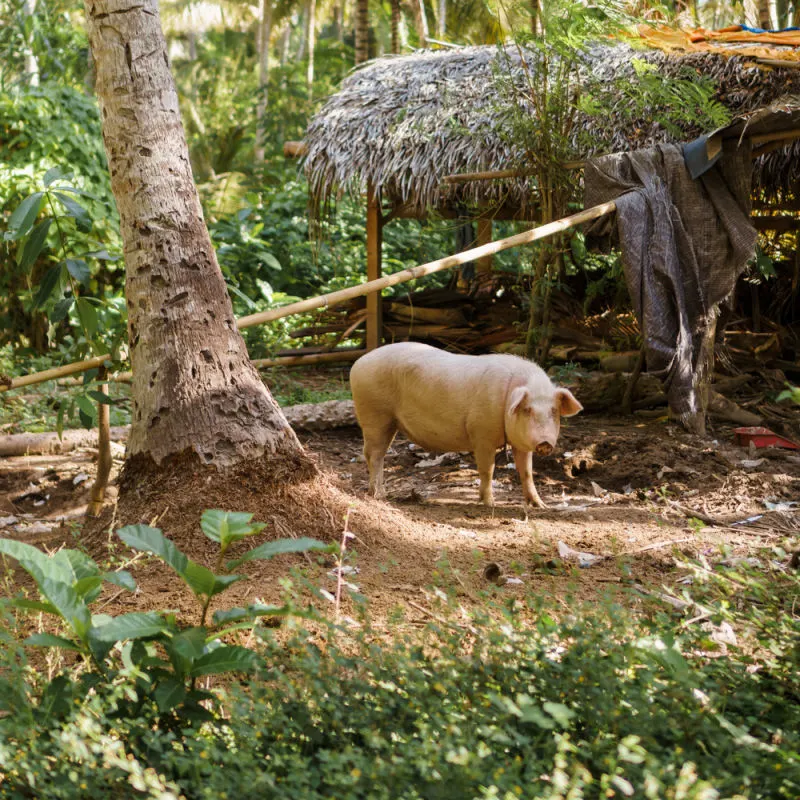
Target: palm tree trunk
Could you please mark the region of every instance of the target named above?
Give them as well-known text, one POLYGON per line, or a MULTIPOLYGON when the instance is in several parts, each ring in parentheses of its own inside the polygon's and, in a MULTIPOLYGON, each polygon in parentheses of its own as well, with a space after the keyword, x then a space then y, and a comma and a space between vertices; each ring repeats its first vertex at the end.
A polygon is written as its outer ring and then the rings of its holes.
POLYGON ((124 250, 132 383, 132 418, 126 469, 135 461, 142 474, 155 475, 193 454, 193 461, 222 469, 265 459, 281 464, 290 458, 305 460, 304 451, 251 362, 235 322, 232 305, 204 220, 190 165, 187 145, 159 18, 158 0, 85 0, 88 35, 96 66, 96 85, 112 188, 118 209, 124 250))
POLYGON ((308 50, 308 56, 306 76, 307 90, 309 100, 313 100, 314 62, 315 54, 316 0, 308 0, 306 15, 306 38, 308 50))
POLYGON ((261 0, 261 9, 258 32, 259 58, 259 92, 256 113, 256 136, 255 159, 258 164, 265 160, 265 118, 268 104, 269 62, 269 47, 271 35, 273 4, 273 0, 261 0))
POLYGON ((391 52, 397 55, 400 51, 400 0, 391 0, 391 52))
POLYGON ((357 0, 356 12, 355 37, 355 61, 357 65, 368 60, 369 56, 369 0, 357 0))

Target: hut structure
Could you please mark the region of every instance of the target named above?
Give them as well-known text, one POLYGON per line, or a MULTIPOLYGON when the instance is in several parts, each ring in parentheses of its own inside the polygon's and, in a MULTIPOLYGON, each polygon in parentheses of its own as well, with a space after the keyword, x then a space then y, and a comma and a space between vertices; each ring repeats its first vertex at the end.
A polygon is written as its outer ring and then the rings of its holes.
MULTIPOLYGON (((492 220, 542 220, 531 162, 536 156, 536 141, 520 133, 520 120, 536 116, 540 54, 514 45, 503 47, 470 47, 377 59, 354 71, 310 123, 303 143, 287 143, 286 154, 302 155, 314 209, 329 209, 344 192, 367 199, 367 280, 381 276, 381 231, 392 219, 403 217, 423 218, 431 212, 451 218, 469 217, 477 221, 478 245, 492 240, 492 220)), ((573 96, 595 97, 595 111, 577 111, 561 163, 575 170, 575 190, 580 188, 580 167, 586 159, 605 154, 632 151, 658 144, 688 142, 702 136, 700 160, 713 161, 724 139, 748 140, 753 149, 753 194, 763 214, 754 221, 758 229, 796 229, 800 178, 800 39, 796 33, 758 36, 744 31, 682 33, 665 29, 642 28, 639 40, 591 44, 580 53, 571 79, 573 96), (643 72, 669 87, 670 79, 701 81, 713 86, 714 102, 694 112, 692 95, 678 96, 665 93, 646 96, 643 72), (678 105, 683 113, 669 113, 678 105)), ((368 296, 366 346, 370 349, 380 345, 382 332, 380 295, 368 296)), ((479 270, 491 269, 489 260, 478 265, 479 270)))

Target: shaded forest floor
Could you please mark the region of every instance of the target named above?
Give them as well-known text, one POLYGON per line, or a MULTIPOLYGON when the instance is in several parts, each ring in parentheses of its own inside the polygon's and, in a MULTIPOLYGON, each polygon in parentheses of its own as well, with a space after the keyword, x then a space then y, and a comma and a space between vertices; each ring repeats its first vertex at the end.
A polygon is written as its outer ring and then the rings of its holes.
MULTIPOLYGON (((350 527, 356 538, 348 546, 344 614, 356 614, 349 592, 365 596, 374 621, 389 620, 399 608, 412 623, 434 618, 444 590, 467 609, 480 605, 488 593, 511 597, 532 592, 554 597, 566 610, 572 599, 591 601, 613 589, 634 587, 679 595, 686 572, 676 566, 676 557, 704 558, 710 566, 755 557, 766 570, 778 563, 765 549, 781 544, 797 548, 799 524, 794 512, 800 496, 800 458, 795 451, 772 449, 753 451, 735 445, 732 426, 714 424, 709 437, 701 441, 668 422, 581 415, 563 427, 556 456, 535 461, 536 483, 548 510, 524 510, 516 470, 498 453, 494 511, 477 504, 477 474, 471 455, 451 454, 436 458, 398 437, 387 457, 387 503, 366 498, 367 470, 361 457, 361 431, 351 428, 302 435, 303 444, 315 455, 335 486, 360 509, 350 527), (384 520, 385 538, 359 534, 358 518, 365 515, 384 520)), ((94 475, 93 451, 83 450, 60 456, 32 456, 0 460, 0 534, 48 547, 81 547, 81 516, 94 475)), ((284 556, 248 569, 250 580, 236 586, 223 598, 226 606, 258 599, 276 603, 287 589, 281 582, 291 569, 300 570, 299 582, 335 593, 337 581, 332 560, 284 556)), ((145 609, 195 609, 192 599, 166 567, 153 559, 138 559, 129 566, 141 589, 134 596, 111 587, 102 612, 112 614, 145 609)), ((183 535, 179 545, 192 556, 213 566, 205 538, 191 519, 185 529, 197 529, 197 547, 183 535)), ((273 521, 271 538, 292 535, 291 520, 273 521)), ((114 477, 122 462, 122 448, 116 445, 114 477)), ((180 497, 176 496, 170 516, 180 513, 180 497)), ((112 557, 122 557, 110 535, 112 557)), ((315 603, 325 611, 326 600, 319 596, 315 603)))

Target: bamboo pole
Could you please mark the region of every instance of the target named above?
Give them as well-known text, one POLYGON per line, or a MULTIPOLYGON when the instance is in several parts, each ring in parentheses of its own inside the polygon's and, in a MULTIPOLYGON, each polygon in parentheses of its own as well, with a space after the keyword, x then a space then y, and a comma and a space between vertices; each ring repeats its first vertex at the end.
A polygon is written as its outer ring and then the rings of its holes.
MULTIPOLYGON (((367 268, 367 285, 381 278, 382 220, 380 201, 371 183, 368 192, 366 230, 367 268)), ((367 295, 366 320, 366 346, 369 351, 380 346, 383 338, 382 306, 380 290, 367 295)))
MULTIPOLYGON (((499 170, 468 173, 462 173, 447 175, 442 178, 442 182, 447 183, 456 184, 477 181, 524 177, 537 174, 538 168, 527 168, 521 169, 515 168, 513 169, 499 170)), ((567 169, 578 169, 584 167, 585 160, 564 162, 562 166, 567 169)))
MULTIPOLYGON (((354 298, 378 291, 446 269, 458 266, 509 249, 542 239, 613 212, 616 208, 616 201, 609 201, 564 218, 510 237, 502 239, 359 285, 244 317, 238 320, 237 325, 241 329, 319 308, 333 306, 354 298)), ((111 357, 106 354, 88 360, 74 363, 13 379, 0 383, 0 392, 47 381, 86 371, 103 365, 111 357)), ((287 365, 291 363, 319 363, 336 360, 332 356, 340 357, 342 353, 326 353, 313 356, 262 360, 262 366, 287 365)))
MULTIPOLYGON (((110 406, 106 403, 98 401, 98 456, 96 480, 92 487, 86 515, 93 517, 99 516, 102 510, 105 497, 105 493, 112 467, 110 424, 110 406)), ((101 366, 99 370, 98 379, 100 381, 99 390, 101 394, 108 396, 107 371, 106 366, 101 366)))
POLYGON ((109 353, 88 360, 77 362, 12 379, 0 383, 0 392, 14 389, 51 380, 101 367, 107 361, 111 359, 109 353))
POLYGON ((367 352, 365 349, 347 349, 323 353, 313 354, 302 356, 279 357, 271 359, 256 359, 251 362, 258 369, 280 366, 291 366, 354 361, 367 352))
POLYGON ((240 329, 323 307, 327 308, 357 297, 378 291, 446 269, 458 266, 515 247, 531 243, 611 213, 616 210, 616 201, 609 201, 564 218, 518 234, 408 269, 362 284, 244 317, 237 321, 240 329))

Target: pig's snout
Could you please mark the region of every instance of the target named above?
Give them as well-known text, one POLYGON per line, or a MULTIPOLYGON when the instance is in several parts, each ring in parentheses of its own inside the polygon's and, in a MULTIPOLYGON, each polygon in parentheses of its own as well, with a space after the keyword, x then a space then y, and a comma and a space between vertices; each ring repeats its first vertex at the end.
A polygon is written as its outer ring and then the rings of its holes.
POLYGON ((535 451, 537 455, 542 456, 548 456, 552 454, 554 450, 554 446, 548 442, 542 442, 536 446, 535 451))

